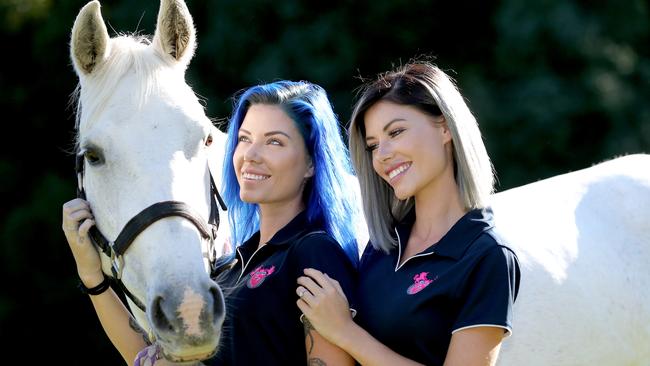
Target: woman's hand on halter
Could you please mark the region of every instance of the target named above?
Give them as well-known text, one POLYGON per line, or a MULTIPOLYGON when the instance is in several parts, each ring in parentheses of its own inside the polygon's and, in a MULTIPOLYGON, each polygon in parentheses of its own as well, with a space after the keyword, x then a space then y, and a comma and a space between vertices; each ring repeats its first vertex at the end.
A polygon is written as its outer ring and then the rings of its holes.
POLYGON ((101 260, 98 251, 90 241, 88 237, 88 230, 95 224, 93 218, 89 205, 86 201, 79 198, 76 198, 63 204, 62 217, 62 228, 75 260, 79 277, 86 287, 90 288, 98 285, 103 281, 104 277, 101 267, 101 260))
POLYGON ((339 283, 324 273, 314 269, 308 268, 304 270, 305 276, 298 277, 298 285, 296 292, 300 298, 297 302, 298 306, 314 328, 318 333, 332 343, 338 344, 338 336, 345 333, 346 326, 353 324, 348 301, 339 283))

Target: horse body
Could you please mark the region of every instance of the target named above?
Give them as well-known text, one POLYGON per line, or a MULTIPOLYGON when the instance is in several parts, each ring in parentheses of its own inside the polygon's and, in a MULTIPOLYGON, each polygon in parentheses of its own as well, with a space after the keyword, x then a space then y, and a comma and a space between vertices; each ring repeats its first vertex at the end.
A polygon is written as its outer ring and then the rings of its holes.
MULTIPOLYGON (((114 241, 128 221, 144 209, 158 202, 173 201, 186 203, 206 222, 211 209, 208 155, 219 161, 222 156, 225 136, 210 122, 196 96, 184 80, 185 69, 194 50, 194 28, 185 4, 172 1, 162 1, 156 34, 152 43, 125 36, 109 38, 96 0, 87 4, 79 13, 72 31, 71 54, 79 79, 78 150, 85 155, 83 185, 98 228, 108 240, 114 241)), ((111 275, 111 265, 119 264, 122 284, 147 308, 146 314, 129 302, 137 321, 162 347, 168 357, 179 360, 201 358, 213 352, 218 344, 225 310, 221 290, 210 278, 202 260, 205 244, 195 225, 178 215, 157 220, 138 235, 121 258, 102 257, 104 272, 111 275)), ((213 168, 214 177, 220 177, 220 169, 213 168)))
POLYGON ((650 357, 650 280, 650 222, 648 218, 650 207, 650 155, 628 155, 589 168, 543 180, 496 194, 492 204, 497 232, 517 254, 522 271, 520 292, 514 308, 513 336, 503 342, 499 365, 646 365, 650 357))

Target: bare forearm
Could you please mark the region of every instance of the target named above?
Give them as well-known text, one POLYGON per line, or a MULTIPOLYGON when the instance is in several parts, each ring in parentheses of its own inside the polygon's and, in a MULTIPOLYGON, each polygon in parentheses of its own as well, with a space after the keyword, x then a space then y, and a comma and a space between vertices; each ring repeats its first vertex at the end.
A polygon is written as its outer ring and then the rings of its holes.
POLYGON ((496 363, 504 333, 503 328, 484 326, 482 327, 469 328, 453 333, 445 361, 443 366, 494 366, 496 363))
POLYGON ((307 318, 304 318, 305 343, 307 354, 307 361, 309 366, 354 366, 354 360, 352 357, 339 347, 331 343, 319 334, 313 327, 307 318))
POLYGON ((137 326, 135 321, 126 307, 112 289, 110 289, 100 295, 90 296, 91 300, 101 324, 105 332, 113 344, 124 359, 128 365, 132 364, 138 352, 142 349, 147 346, 147 344, 144 332, 136 332, 137 326))
POLYGON ((335 343, 353 357, 362 365, 375 366, 400 366, 423 365, 398 354, 377 340, 362 328, 355 323, 351 322, 349 326, 342 333, 341 339, 335 343))

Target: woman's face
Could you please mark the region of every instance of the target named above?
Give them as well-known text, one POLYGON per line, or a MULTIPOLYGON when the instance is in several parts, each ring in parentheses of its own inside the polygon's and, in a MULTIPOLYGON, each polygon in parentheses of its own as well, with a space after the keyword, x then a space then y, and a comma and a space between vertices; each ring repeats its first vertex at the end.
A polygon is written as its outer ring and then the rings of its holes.
POLYGON ((249 107, 238 133, 238 141, 233 158, 233 163, 240 189, 240 197, 244 202, 260 204, 281 204, 294 203, 301 200, 305 180, 313 175, 313 168, 305 146, 305 142, 294 121, 277 105, 255 104, 249 107))
POLYGON ((390 184, 398 198, 402 200, 419 194, 438 185, 442 179, 449 179, 448 169, 452 169, 451 179, 453 179, 453 168, 450 151, 446 146, 451 143, 451 135, 444 121, 444 117, 433 117, 412 106, 396 104, 388 101, 379 101, 369 108, 364 115, 364 120, 366 135, 366 146, 372 153, 372 161, 375 172, 383 179, 390 184))

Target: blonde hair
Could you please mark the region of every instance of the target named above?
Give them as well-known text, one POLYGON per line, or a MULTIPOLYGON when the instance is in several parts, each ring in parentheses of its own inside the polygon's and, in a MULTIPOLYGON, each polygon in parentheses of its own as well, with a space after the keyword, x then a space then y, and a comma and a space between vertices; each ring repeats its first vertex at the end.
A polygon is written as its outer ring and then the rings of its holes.
POLYGON ((428 62, 412 62, 392 71, 381 74, 374 80, 363 85, 357 102, 354 107, 349 128, 349 148, 353 165, 359 180, 363 199, 363 205, 372 245, 387 252, 398 243, 391 232, 395 222, 402 220, 414 204, 412 199, 400 200, 395 196, 391 187, 374 172, 371 152, 366 150, 364 117, 367 110, 380 100, 416 107, 421 111, 432 116, 444 116, 452 136, 455 179, 458 186, 462 202, 467 210, 486 207, 490 196, 494 191, 495 173, 483 142, 477 122, 451 78, 436 66, 428 62))

